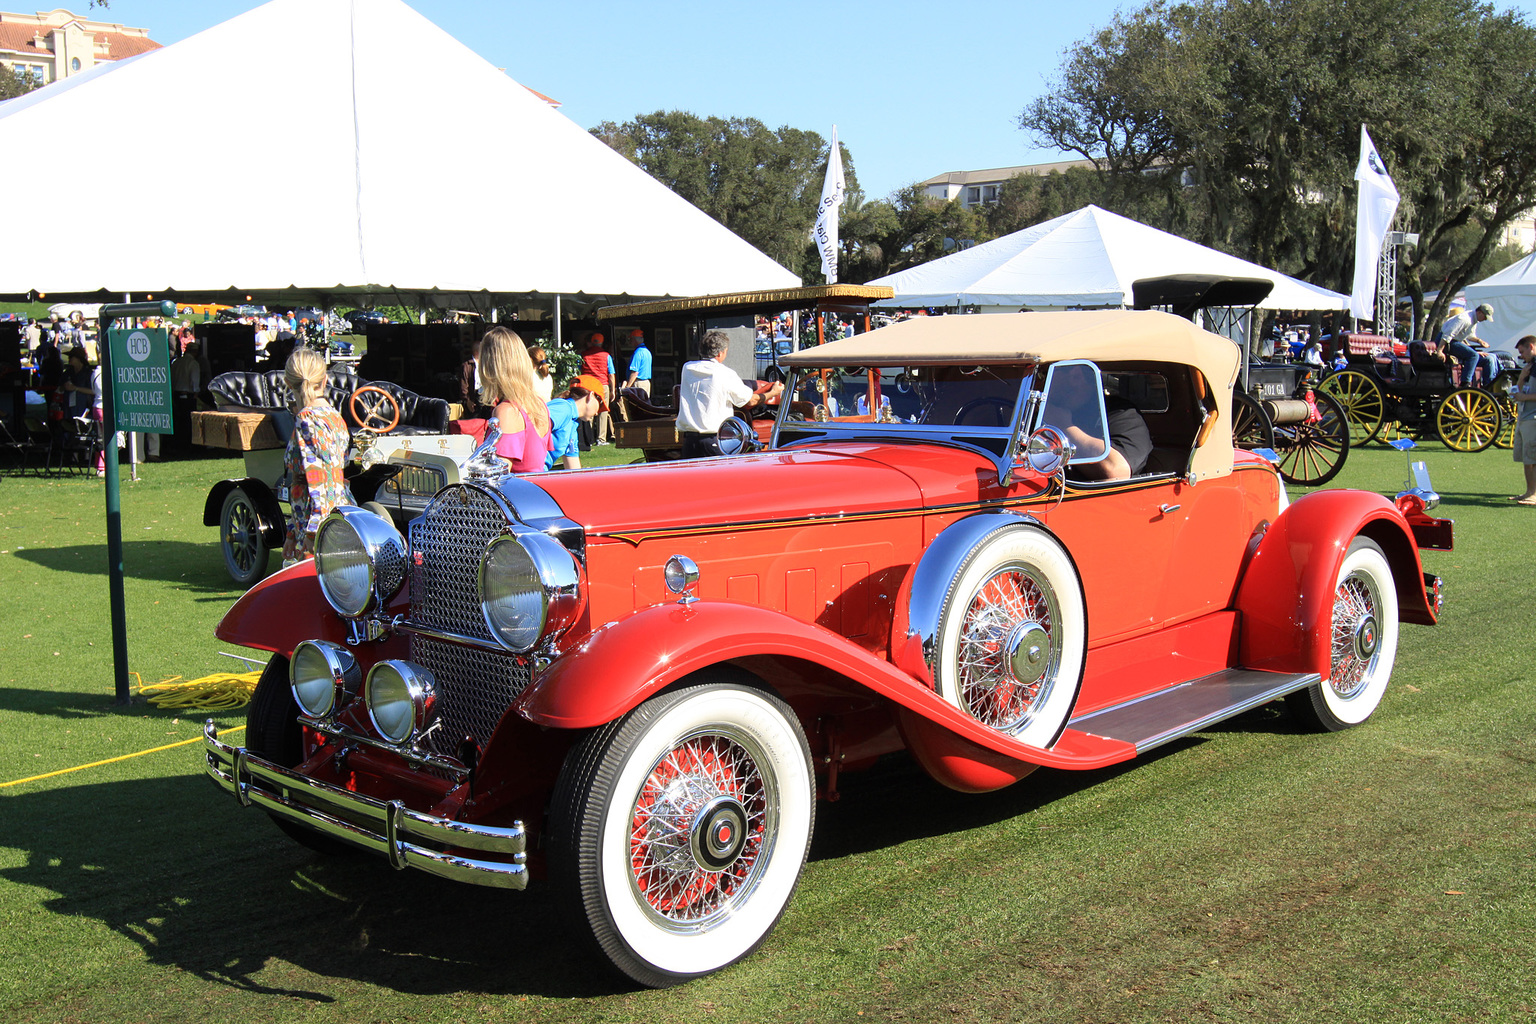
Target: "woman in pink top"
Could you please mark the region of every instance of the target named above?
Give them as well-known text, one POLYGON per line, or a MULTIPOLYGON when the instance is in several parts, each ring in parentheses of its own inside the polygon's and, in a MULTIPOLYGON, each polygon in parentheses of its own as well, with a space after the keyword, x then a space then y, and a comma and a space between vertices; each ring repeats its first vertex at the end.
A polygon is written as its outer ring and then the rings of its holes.
POLYGON ((513 472, 537 472, 546 469, 547 454, 551 449, 551 429, 548 408, 534 389, 533 366, 523 341, 515 332, 503 327, 494 327, 482 339, 480 356, 481 400, 494 408, 494 415, 500 434, 496 444, 496 453, 508 461, 513 472))

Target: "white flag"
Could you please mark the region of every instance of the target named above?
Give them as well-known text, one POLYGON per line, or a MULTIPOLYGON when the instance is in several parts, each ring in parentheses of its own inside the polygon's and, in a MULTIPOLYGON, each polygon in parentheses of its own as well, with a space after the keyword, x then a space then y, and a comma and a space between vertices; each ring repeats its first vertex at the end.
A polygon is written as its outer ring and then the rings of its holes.
POLYGON ((836 126, 833 125, 828 164, 814 230, 814 237, 821 256, 821 270, 829 284, 837 282, 838 264, 839 226, 838 221, 839 209, 844 199, 845 183, 836 126))
MULTIPOLYGON (((1358 183, 1357 231, 1354 280, 1350 306, 1352 316, 1360 320, 1375 320, 1376 314, 1374 309, 1377 291, 1378 271, 1385 236, 1392 223, 1400 196, 1363 124, 1361 134, 1361 153, 1355 176, 1358 183)), ((1391 317, 1394 311, 1384 310, 1383 317, 1391 317)), ((1377 331, 1383 331, 1383 325, 1377 324, 1377 331)))

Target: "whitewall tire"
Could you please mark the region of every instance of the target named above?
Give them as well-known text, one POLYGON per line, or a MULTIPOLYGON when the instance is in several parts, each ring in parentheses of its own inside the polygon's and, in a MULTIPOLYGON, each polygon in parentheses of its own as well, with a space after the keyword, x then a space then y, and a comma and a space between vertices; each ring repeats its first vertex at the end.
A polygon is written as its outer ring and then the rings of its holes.
POLYGON ((728 679, 661 694, 585 739, 567 758, 551 807, 551 874, 579 909, 598 948, 620 971, 642 984, 660 988, 715 971, 749 954, 767 937, 786 907, 801 874, 813 829, 815 790, 808 745, 795 714, 775 695, 724 675, 728 679))
POLYGON ((1366 537, 1357 537, 1351 544, 1340 567, 1336 583, 1329 632, 1331 652, 1329 678, 1287 698, 1291 708, 1307 725, 1334 732, 1362 723, 1370 717, 1383 698, 1395 660, 1399 631, 1397 595, 1391 569, 1379 545, 1366 537))
POLYGON ((934 670, 939 695, 978 720, 1033 746, 1049 747, 1060 736, 1076 702, 1086 653, 1086 608, 1079 577, 1065 550, 1049 533, 1030 526, 1001 529, 987 536, 965 557, 945 597, 939 619, 939 644, 934 670))

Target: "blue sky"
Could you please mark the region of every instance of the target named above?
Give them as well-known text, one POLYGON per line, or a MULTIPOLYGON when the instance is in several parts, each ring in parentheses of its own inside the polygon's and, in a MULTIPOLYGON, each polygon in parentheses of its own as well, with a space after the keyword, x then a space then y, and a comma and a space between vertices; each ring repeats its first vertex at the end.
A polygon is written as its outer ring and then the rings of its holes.
MULTIPOLYGON (((555 0, 537 4, 503 0, 408 0, 411 6, 520 82, 562 101, 561 111, 584 128, 660 109, 683 109, 702 115, 755 117, 771 127, 787 125, 828 135, 835 123, 867 196, 880 198, 902 186, 943 172, 1065 159, 1069 156, 1037 147, 1015 122, 1024 105, 1044 92, 1066 49, 1108 22, 1117 8, 1141 6, 1106 0, 972 0, 956 4, 894 0, 772 0, 753 4, 734 0, 555 0)), ((91 16, 147 29, 154 40, 168 45, 259 5, 255 0, 113 0, 109 10, 91 16)), ((1531 11, 1536 1, 1497 5, 1531 11)))

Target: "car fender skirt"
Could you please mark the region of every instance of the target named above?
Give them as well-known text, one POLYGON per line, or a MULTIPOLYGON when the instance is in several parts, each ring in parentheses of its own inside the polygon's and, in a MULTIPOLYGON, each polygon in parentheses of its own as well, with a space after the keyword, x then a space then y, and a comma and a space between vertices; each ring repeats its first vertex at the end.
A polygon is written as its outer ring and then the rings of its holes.
POLYGON ((1390 500, 1368 491, 1317 491, 1293 502, 1270 526, 1258 544, 1237 588, 1236 607, 1241 613, 1240 660, 1244 667, 1274 671, 1308 671, 1330 676, 1332 612, 1338 572, 1352 540, 1366 535, 1381 547, 1391 567, 1398 596, 1399 621, 1429 625, 1437 619, 1426 595, 1423 570, 1410 528, 1390 500))
POLYGON ((770 609, 728 601, 698 600, 686 606, 676 603, 649 607, 604 626, 556 659, 519 697, 514 709, 535 724, 566 729, 593 728, 615 720, 657 692, 692 673, 714 665, 767 656, 811 662, 877 694, 902 708, 902 732, 920 759, 940 782, 973 791, 997 788, 1027 774, 1035 766, 1091 769, 1134 757, 1134 746, 1068 731, 1049 749, 1024 744, 975 720, 900 669, 829 630, 770 609), (967 760, 981 766, 968 773, 958 762, 967 760))

